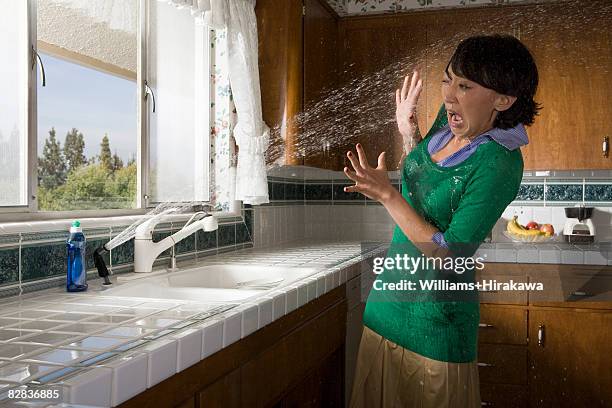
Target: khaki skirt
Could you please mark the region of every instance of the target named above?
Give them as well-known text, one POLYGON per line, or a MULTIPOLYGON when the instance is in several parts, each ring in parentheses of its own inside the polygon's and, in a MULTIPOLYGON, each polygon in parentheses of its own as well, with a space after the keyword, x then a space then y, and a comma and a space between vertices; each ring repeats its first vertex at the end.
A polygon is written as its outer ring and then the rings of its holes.
POLYGON ((481 406, 477 362, 465 363, 451 363, 431 359, 406 349, 381 336, 364 325, 358 355, 355 376, 349 408, 389 408, 393 407, 412 408, 476 408, 481 406))

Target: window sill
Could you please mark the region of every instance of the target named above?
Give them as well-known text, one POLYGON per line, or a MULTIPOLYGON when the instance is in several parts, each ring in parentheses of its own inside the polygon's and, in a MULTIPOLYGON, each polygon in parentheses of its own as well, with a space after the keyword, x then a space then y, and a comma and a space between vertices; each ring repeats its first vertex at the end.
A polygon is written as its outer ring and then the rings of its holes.
MULTIPOLYGON (((23 233, 35 233, 68 230, 75 219, 78 219, 84 229, 108 228, 113 227, 127 226, 139 220, 141 220, 146 216, 147 210, 138 209, 136 210, 127 210, 123 212, 119 212, 115 210, 107 211, 114 214, 106 215, 100 211, 88 211, 61 213, 63 212, 10 214, 0 214, 0 235, 7 235, 23 233)), ((179 214, 166 216, 162 222, 186 222, 193 213, 189 213, 179 214)), ((239 210, 235 212, 212 212, 220 220, 231 220, 242 216, 239 210)))

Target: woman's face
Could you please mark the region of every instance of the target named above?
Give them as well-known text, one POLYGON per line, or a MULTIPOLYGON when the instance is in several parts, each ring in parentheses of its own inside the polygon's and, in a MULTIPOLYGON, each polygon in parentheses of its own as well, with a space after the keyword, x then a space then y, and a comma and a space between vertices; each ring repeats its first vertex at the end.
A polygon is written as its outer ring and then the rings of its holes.
POLYGON ((474 82, 455 75, 449 65, 448 72, 445 71, 442 83, 442 93, 443 99, 447 113, 448 122, 452 133, 459 138, 473 138, 491 129, 497 114, 496 108, 499 102, 500 94, 495 91, 484 87, 474 82))

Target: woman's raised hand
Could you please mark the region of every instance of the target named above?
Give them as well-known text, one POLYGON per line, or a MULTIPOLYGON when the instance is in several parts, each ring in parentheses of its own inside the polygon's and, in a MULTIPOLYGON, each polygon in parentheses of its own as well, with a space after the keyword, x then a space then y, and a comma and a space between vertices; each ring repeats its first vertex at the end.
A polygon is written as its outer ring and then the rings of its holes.
POLYGON ((412 75, 412 79, 408 76, 405 77, 402 88, 396 90, 396 118, 399 130, 403 137, 411 139, 415 136, 418 126, 416 114, 416 108, 419 96, 422 90, 422 81, 417 70, 415 70, 412 75))
POLYGON ((350 192, 358 192, 373 200, 383 203, 391 197, 397 190, 392 185, 388 177, 385 161, 385 152, 381 153, 378 158, 378 164, 376 168, 371 167, 368 162, 366 155, 361 145, 357 143, 356 147, 358 158, 350 151, 346 153, 354 170, 350 170, 347 166, 343 169, 348 178, 356 182, 354 186, 345 187, 343 191, 350 192))

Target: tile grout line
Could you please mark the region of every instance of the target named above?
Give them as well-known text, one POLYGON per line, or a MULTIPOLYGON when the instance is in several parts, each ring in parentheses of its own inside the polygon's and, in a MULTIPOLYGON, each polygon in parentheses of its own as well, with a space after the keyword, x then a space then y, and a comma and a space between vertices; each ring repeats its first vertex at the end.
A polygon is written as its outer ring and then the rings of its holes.
POLYGON ((22 283, 22 233, 19 233, 19 245, 18 260, 19 266, 18 270, 19 288, 19 296, 21 296, 23 292, 22 283))

